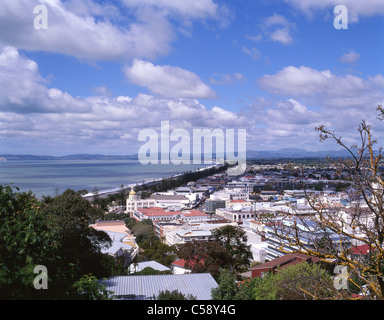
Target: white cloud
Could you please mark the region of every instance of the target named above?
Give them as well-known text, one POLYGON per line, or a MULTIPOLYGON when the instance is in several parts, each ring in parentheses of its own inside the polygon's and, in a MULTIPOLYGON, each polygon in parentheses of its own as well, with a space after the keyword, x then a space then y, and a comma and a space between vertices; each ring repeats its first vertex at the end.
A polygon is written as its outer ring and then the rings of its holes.
POLYGON ((309 96, 314 94, 326 87, 332 76, 329 70, 320 71, 312 69, 308 67, 302 66, 298 68, 293 66, 289 66, 273 75, 265 75, 259 79, 259 83, 264 89, 277 94, 300 96, 309 96))
POLYGON ((258 81, 261 88, 273 94, 268 104, 264 103, 263 107, 257 107, 258 125, 263 124, 263 129, 255 128, 252 135, 256 136, 264 131, 268 139, 261 142, 267 146, 276 143, 290 145, 296 144, 310 149, 314 143, 318 144, 318 138, 313 129, 322 123, 336 132, 342 137, 348 137, 350 143, 358 143, 357 128, 363 119, 375 125, 374 129, 378 132, 382 126, 377 119, 377 105, 384 101, 384 77, 380 74, 365 79, 351 74, 337 75, 328 70, 318 70, 304 66, 298 67, 288 66, 272 75, 264 75, 258 81))
POLYGON ((165 10, 172 14, 180 14, 185 17, 200 18, 204 18, 213 17, 218 14, 219 6, 211 0, 185 0, 181 1, 167 0, 123 0, 124 4, 129 7, 136 7, 149 6, 156 7, 160 9, 165 10))
POLYGON ((221 20, 223 6, 216 4, 210 0, 187 1, 149 0, 142 1, 128 0, 118 3, 109 2, 100 4, 94 0, 67 1, 59 0, 3 0, 1 4, 0 17, 0 45, 8 45, 27 50, 57 53, 73 56, 80 59, 95 60, 121 60, 126 61, 136 58, 152 59, 169 53, 172 41, 176 38, 177 26, 173 24, 175 17, 179 17, 178 21, 184 23, 186 17, 190 26, 195 19, 215 18, 221 20), (34 12, 34 7, 40 4, 46 5, 49 27, 45 30, 35 30, 34 25, 34 20, 37 16, 34 12))
POLYGON ((215 94, 213 90, 202 81, 195 73, 178 67, 168 66, 157 66, 149 62, 136 59, 133 62, 132 66, 124 68, 126 78, 132 83, 147 88, 150 92, 164 97, 179 98, 214 98, 215 94))
MULTIPOLYGON (((247 127, 250 123, 248 118, 235 112, 228 111, 217 106, 209 110, 195 99, 187 98, 163 97, 145 94, 140 94, 134 97, 123 96, 113 97, 106 94, 81 98, 77 98, 57 88, 49 88, 46 80, 40 75, 38 65, 33 61, 23 56, 14 47, 5 47, 0 52, 0 140, 2 144, 2 150, 11 150, 18 153, 16 147, 25 152, 59 154, 64 150, 68 152, 98 152, 126 154, 138 152, 138 132, 144 128, 159 128, 162 120, 168 120, 173 127, 191 130, 195 128, 225 128, 239 125, 247 127)), ((200 90, 201 80, 194 74, 182 69, 160 67, 160 76, 168 85, 178 81, 180 75, 188 80, 178 89, 188 96, 192 91, 183 91, 186 83, 191 84, 191 80, 196 80, 198 85, 192 86, 193 94, 206 92, 200 90)), ((109 93, 106 87, 96 88, 99 93, 109 93)), ((149 87, 158 88, 152 81, 149 87)))
POLYGON ((360 55, 352 50, 348 51, 350 52, 344 54, 340 57, 340 61, 343 63, 348 64, 357 62, 360 57, 360 55))
POLYGON ((270 36, 273 41, 279 42, 283 44, 289 44, 293 43, 293 38, 291 37, 290 30, 287 28, 281 28, 283 29, 278 29, 272 32, 270 36))
POLYGON ((95 9, 96 4, 92 1, 82 1, 83 8, 74 7, 75 12, 70 10, 73 8, 59 0, 50 1, 10 0, 3 0, 0 14, 0 43, 27 50, 60 53, 82 59, 97 60, 122 60, 129 59, 135 56, 150 58, 169 53, 170 43, 174 38, 173 30, 168 20, 162 14, 155 14, 150 8, 144 9, 134 14, 135 20, 125 21, 124 24, 117 25, 108 20, 110 4, 107 8, 98 4, 97 10, 100 17, 96 16, 95 9), (35 30, 34 25, 34 20, 37 15, 33 13, 34 6, 41 3, 47 7, 48 21, 48 30, 35 30), (104 16, 104 7, 106 12, 104 16))
POLYGON ((3 48, 0 54, 0 110, 18 113, 60 112, 68 111, 77 112, 81 112, 90 110, 90 106, 81 99, 73 97, 67 93, 55 88, 47 88, 48 81, 40 75, 37 64, 35 62, 20 55, 16 48, 7 46, 3 48))
POLYGON ((322 1, 314 0, 283 0, 287 3, 306 14, 306 15, 311 16, 319 10, 329 10, 333 16, 333 8, 336 6, 341 4, 347 7, 348 11, 348 22, 358 22, 360 17, 368 17, 378 15, 384 15, 384 2, 381 0, 367 0, 363 1, 359 0, 345 0, 341 2, 338 0, 320 0, 322 1))
POLYGON ((257 48, 253 47, 250 49, 244 46, 243 45, 242 50, 243 52, 251 57, 253 58, 251 59, 258 60, 261 56, 261 52, 257 48))
POLYGON ((216 73, 210 78, 210 82, 211 84, 222 85, 230 85, 235 83, 236 82, 244 82, 246 79, 246 77, 242 74, 238 72, 236 72, 232 74, 223 73, 225 74, 220 74, 216 73))
MULTIPOLYGON (((252 41, 257 42, 264 40, 268 40, 286 45, 292 44, 294 42, 293 35, 296 29, 296 25, 283 16, 275 13, 271 16, 267 17, 261 19, 261 22, 258 26, 258 33, 255 35, 245 35, 246 38, 252 41)), ((253 53, 248 49, 243 46, 243 51, 249 54, 253 53)))

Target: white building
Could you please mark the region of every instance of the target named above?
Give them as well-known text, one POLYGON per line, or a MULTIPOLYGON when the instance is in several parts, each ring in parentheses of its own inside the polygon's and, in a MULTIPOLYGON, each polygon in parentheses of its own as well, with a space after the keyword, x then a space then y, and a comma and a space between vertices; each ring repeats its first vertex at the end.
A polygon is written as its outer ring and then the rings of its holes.
POLYGON ((200 241, 207 241, 212 239, 212 230, 222 227, 226 225, 237 225, 234 223, 202 223, 198 224, 183 225, 179 229, 171 231, 166 234, 166 241, 168 245, 183 244, 189 242, 193 240, 200 241))
POLYGON ((242 222, 244 218, 245 219, 248 219, 253 218, 254 212, 251 207, 237 207, 235 206, 231 208, 217 208, 216 211, 216 215, 220 216, 227 220, 234 222, 242 222))
POLYGON ((137 197, 136 193, 132 187, 128 197, 126 201, 126 212, 132 215, 133 212, 139 209, 155 207, 156 205, 156 201, 152 199, 141 199, 138 195, 137 197))

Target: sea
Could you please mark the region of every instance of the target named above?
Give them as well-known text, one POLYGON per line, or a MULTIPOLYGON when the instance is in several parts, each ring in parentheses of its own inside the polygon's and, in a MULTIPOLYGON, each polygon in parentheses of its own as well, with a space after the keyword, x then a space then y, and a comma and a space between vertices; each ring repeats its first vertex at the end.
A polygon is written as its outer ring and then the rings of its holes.
POLYGON ((176 165, 154 164, 143 165, 138 160, 25 160, 19 161, 0 161, 0 185, 11 185, 19 188, 20 192, 25 192, 32 191, 37 197, 48 196, 52 196, 63 193, 65 190, 70 189, 77 191, 82 190, 86 190, 91 193, 97 190, 99 193, 115 191, 119 190, 121 186, 128 187, 134 185, 153 181, 184 173, 190 171, 195 171, 209 166, 205 164, 176 165))

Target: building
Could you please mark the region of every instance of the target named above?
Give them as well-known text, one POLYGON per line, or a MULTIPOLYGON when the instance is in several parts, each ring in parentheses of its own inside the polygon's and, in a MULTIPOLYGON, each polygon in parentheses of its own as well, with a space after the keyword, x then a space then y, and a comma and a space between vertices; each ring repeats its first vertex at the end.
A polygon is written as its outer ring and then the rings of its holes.
POLYGON ((325 236, 337 249, 342 241, 343 244, 349 244, 350 240, 346 237, 338 234, 329 230, 324 230, 318 227, 317 223, 309 219, 304 219, 296 220, 296 227, 295 224, 295 219, 286 219, 282 220, 276 219, 275 221, 271 222, 264 226, 265 238, 268 245, 266 249, 266 259, 271 260, 282 256, 288 253, 297 251, 300 248, 294 244, 298 240, 305 248, 316 251, 316 242, 323 241, 325 236))
POLYGON ((130 273, 137 273, 142 271, 146 268, 151 268, 154 270, 162 272, 165 271, 171 271, 171 269, 155 261, 144 261, 146 262, 133 263, 130 265, 129 270, 130 273))
POLYGON ((305 262, 310 263, 317 263, 321 260, 316 257, 311 257, 307 255, 300 253, 290 253, 280 257, 264 263, 255 267, 251 268, 251 277, 262 277, 270 272, 274 273, 278 272, 279 269, 305 262))
POLYGON ((224 208, 216 209, 216 215, 217 215, 227 220, 234 222, 242 222, 244 218, 245 219, 248 219, 253 218, 255 213, 252 208, 248 207, 242 208, 244 207, 238 206, 240 207, 233 206, 235 207, 228 208, 224 208))
POLYGON ((132 187, 128 197, 126 201, 126 212, 130 214, 132 217, 133 212, 139 209, 155 207, 156 205, 156 201, 152 199, 141 199, 141 197, 137 196, 136 193, 132 187))
POLYGON ((156 275, 138 276, 119 276, 100 281, 101 284, 104 285, 106 290, 114 292, 111 295, 114 300, 152 300, 156 298, 161 291, 172 291, 176 290, 186 296, 190 295, 194 296, 197 300, 211 300, 211 290, 219 285, 209 273, 203 273, 187 274, 156 275))
POLYGON ((129 234, 129 231, 125 225, 124 221, 97 221, 96 223, 89 226, 97 230, 106 232, 112 241, 112 245, 107 248, 103 248, 101 251, 102 253, 107 254, 120 261, 126 266, 137 256, 140 247, 136 244, 135 237, 129 234))
POLYGON ((186 265, 186 261, 183 259, 179 259, 175 261, 171 264, 173 274, 181 274, 190 273, 192 272, 191 269, 187 268, 186 265))
POLYGON ((242 209, 247 207, 251 207, 252 203, 253 202, 249 201, 243 199, 240 199, 236 200, 227 200, 226 203, 226 208, 230 209, 231 208, 240 208, 242 209))
POLYGON ((216 209, 221 208, 225 208, 226 206, 226 200, 219 200, 207 199, 205 202, 205 212, 210 213, 212 214, 216 212, 216 209))
POLYGON ((172 208, 178 210, 180 210, 184 208, 188 208, 190 204, 192 201, 185 196, 185 195, 163 194, 152 194, 148 200, 156 202, 154 206, 164 208, 172 208))
POLYGON ((183 244, 194 240, 197 241, 208 241, 212 239, 212 230, 222 227, 226 225, 238 225, 235 223, 207 223, 201 222, 203 223, 183 224, 179 229, 175 229, 167 233, 165 237, 167 245, 183 244))
POLYGON ((134 211, 133 216, 136 220, 141 221, 147 219, 154 221, 166 221, 179 220, 187 222, 191 222, 206 221, 210 219, 209 215, 203 212, 196 210, 191 209, 191 210, 176 211, 172 211, 157 207, 153 208, 141 209, 134 211))
POLYGON ((146 220, 144 219, 149 219, 153 221, 160 220, 169 220, 167 221, 174 220, 180 218, 180 211, 171 211, 158 207, 153 207, 155 208, 139 209, 133 212, 132 217, 139 221, 146 220))

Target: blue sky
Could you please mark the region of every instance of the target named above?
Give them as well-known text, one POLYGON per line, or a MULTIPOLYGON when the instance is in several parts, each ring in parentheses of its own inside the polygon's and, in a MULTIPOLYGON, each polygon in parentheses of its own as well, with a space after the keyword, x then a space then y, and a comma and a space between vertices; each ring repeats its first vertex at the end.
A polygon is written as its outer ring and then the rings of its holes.
POLYGON ((235 1, 201 0, 121 0, 107 1, 85 0, 3 0, 0 17, 0 153, 24 153, 59 155, 79 153, 130 154, 137 152, 142 144, 138 139, 139 132, 149 127, 159 131, 161 121, 169 121, 172 129, 183 128, 191 132, 194 128, 247 129, 247 150, 274 150, 288 147, 312 150, 339 149, 335 144, 320 142, 314 127, 323 124, 343 136, 347 144, 355 144, 358 125, 363 118, 372 124, 375 135, 379 138, 384 134, 383 124, 377 121, 376 105, 384 103, 384 1, 337 0, 239 0, 235 1), (348 29, 334 29, 334 7, 341 4, 348 9, 348 29), (48 20, 47 29, 36 29, 34 7, 45 5, 48 20))

